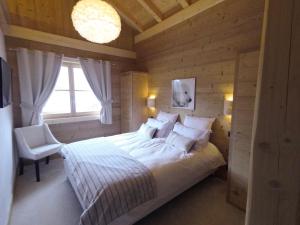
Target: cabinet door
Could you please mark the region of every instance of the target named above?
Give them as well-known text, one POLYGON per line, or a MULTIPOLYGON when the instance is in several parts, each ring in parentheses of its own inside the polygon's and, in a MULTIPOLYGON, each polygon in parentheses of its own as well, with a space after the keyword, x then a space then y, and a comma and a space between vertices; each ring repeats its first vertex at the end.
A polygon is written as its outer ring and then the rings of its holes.
POLYGON ((133 84, 132 95, 132 104, 133 102, 132 108, 133 106, 132 116, 131 131, 134 131, 138 129, 142 123, 146 121, 147 117, 147 111, 146 102, 148 95, 148 79, 147 74, 143 73, 134 73, 132 81, 133 81, 132 86, 133 84))
POLYGON ((120 90, 121 97, 120 95, 121 103, 121 132, 123 133, 131 131, 130 126, 132 118, 132 75, 129 74, 121 76, 121 92, 120 90))
POLYGON ((254 114, 254 108, 256 93, 256 86, 258 73, 259 55, 259 51, 240 54, 237 63, 237 72, 235 76, 234 93, 231 136, 230 140, 229 163, 229 183, 228 200, 232 203, 243 209, 246 208, 248 182, 250 157, 252 133, 252 126, 254 114))

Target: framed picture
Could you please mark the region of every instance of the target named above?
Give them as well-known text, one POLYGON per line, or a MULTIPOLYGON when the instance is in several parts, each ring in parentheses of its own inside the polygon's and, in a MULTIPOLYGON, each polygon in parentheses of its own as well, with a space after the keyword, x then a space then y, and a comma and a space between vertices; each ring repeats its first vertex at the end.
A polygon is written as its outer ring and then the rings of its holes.
POLYGON ((180 79, 172 80, 172 93, 171 106, 174 108, 180 108, 184 109, 193 110, 195 109, 195 78, 190 78, 188 79, 180 79))

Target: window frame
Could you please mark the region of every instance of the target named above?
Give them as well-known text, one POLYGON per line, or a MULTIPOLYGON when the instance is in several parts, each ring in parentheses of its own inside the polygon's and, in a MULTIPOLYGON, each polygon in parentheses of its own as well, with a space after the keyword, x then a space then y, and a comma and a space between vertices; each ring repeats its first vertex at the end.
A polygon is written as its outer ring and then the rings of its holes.
POLYGON ((100 110, 98 111, 84 112, 76 112, 76 99, 75 94, 76 90, 75 87, 74 68, 78 68, 82 69, 80 65, 80 63, 78 59, 64 57, 61 66, 62 68, 63 66, 68 68, 69 86, 69 90, 65 90, 69 92, 70 102, 70 106, 71 112, 69 113, 42 113, 42 114, 44 121, 50 124, 63 123, 76 122, 94 120, 100 119, 100 110))

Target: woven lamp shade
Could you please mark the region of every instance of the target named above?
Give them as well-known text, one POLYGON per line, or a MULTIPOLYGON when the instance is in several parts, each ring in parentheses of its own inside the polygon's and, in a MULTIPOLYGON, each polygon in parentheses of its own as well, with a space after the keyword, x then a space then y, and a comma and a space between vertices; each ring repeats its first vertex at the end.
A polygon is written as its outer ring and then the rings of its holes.
POLYGON ((120 35, 121 29, 121 22, 120 17, 117 12, 112 6, 105 2, 101 0, 80 0, 74 7, 71 16, 72 21, 74 27, 82 37, 92 42, 101 44, 110 42, 116 39, 120 35))

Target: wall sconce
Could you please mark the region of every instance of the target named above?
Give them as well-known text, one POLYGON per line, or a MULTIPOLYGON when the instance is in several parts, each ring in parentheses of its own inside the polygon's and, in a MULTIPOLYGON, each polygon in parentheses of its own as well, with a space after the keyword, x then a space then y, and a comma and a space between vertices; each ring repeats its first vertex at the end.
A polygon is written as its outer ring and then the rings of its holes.
POLYGON ((149 96, 147 99, 147 107, 151 109, 154 109, 155 107, 155 96, 149 96))
POLYGON ((232 115, 232 105, 233 101, 225 100, 224 103, 224 115, 232 115))
POLYGON ((224 105, 224 115, 231 116, 232 114, 233 97, 232 95, 227 95, 225 96, 224 105))

